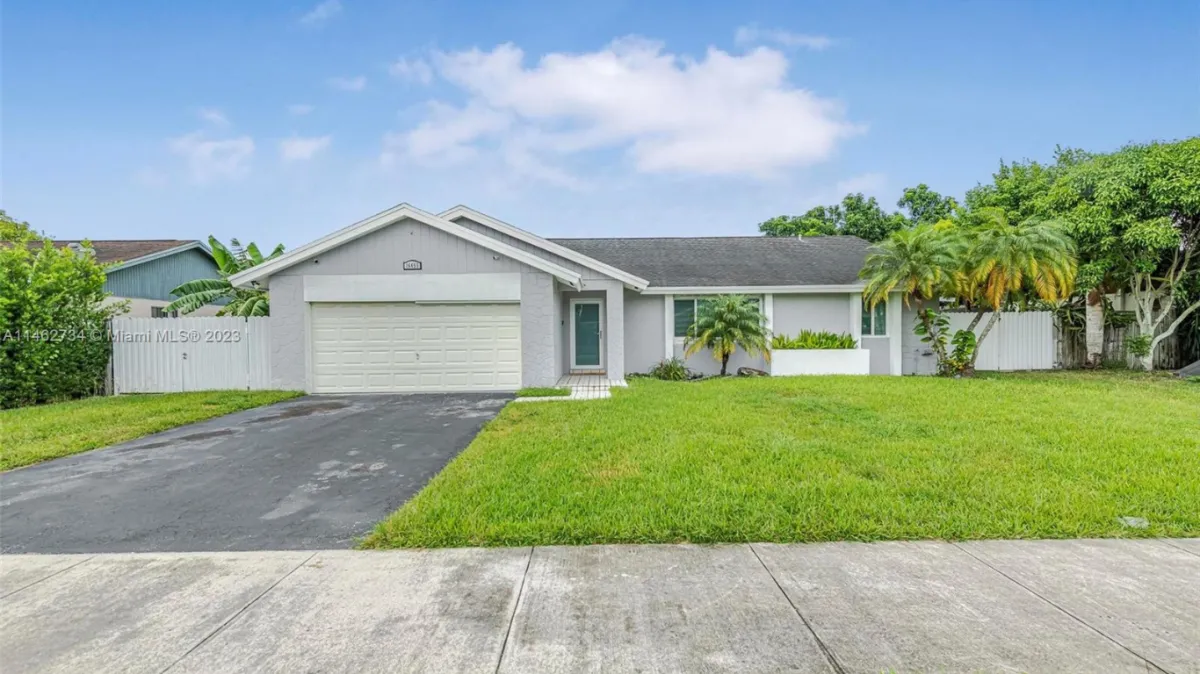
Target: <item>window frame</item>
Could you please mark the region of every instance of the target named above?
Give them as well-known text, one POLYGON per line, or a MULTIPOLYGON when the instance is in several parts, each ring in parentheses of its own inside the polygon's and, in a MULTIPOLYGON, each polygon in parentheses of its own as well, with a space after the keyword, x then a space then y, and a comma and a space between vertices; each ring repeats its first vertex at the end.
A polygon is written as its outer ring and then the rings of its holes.
POLYGON ((886 299, 878 302, 873 311, 864 300, 862 304, 861 313, 862 317, 861 334, 862 337, 888 337, 888 303, 886 299), (879 315, 882 308, 882 316, 879 315))
MULTIPOLYGON (((691 319, 688 324, 688 327, 695 323, 699 302, 713 299, 719 295, 690 295, 688 296, 674 296, 672 304, 673 332, 673 339, 678 340, 682 340, 686 339, 686 327, 683 335, 678 334, 678 323, 677 319, 678 315, 675 305, 680 302, 692 302, 691 319)), ((745 297, 758 304, 760 311, 762 311, 764 299, 762 295, 748 295, 745 297)))

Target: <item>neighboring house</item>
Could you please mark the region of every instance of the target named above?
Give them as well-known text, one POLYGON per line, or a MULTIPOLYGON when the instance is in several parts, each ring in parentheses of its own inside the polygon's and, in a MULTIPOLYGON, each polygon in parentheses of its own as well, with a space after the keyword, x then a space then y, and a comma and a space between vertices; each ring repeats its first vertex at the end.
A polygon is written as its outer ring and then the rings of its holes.
MULTIPOLYGON (((545 239, 460 205, 437 216, 403 203, 231 278, 234 285, 268 287, 271 295, 271 367, 274 386, 322 393, 499 390, 554 384, 565 373, 606 373, 613 378, 645 371, 663 359, 683 355, 683 336, 694 315, 697 298, 737 292, 759 299, 772 331, 793 334, 805 329, 854 334, 870 352, 872 373, 901 374, 900 304, 898 296, 864 316, 858 274, 869 244, 855 237, 766 238, 756 237, 545 239)), ((720 367, 708 352, 689 358, 688 367, 714 373, 720 367)), ((730 365, 764 367, 763 359, 737 354, 730 365)))
MULTIPOLYGON (((128 299, 128 311, 123 317, 162 317, 166 315, 163 310, 175 298, 169 292, 183 283, 200 278, 220 278, 217 266, 209 250, 202 242, 193 240, 90 240, 97 262, 107 265, 105 290, 112 294, 111 303, 128 299)), ((221 307, 209 305, 194 312, 188 316, 213 316, 221 307)), ((56 240, 55 246, 77 249, 82 247, 83 242, 56 240)))

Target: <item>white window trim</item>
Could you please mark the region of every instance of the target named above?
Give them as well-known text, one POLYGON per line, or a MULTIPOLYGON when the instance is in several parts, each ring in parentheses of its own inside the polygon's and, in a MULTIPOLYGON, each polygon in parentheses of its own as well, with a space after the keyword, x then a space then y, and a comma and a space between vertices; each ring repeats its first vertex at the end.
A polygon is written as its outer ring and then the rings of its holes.
POLYGON ((604 370, 606 366, 606 338, 605 333, 606 317, 606 304, 604 298, 598 297, 586 297, 582 298, 570 298, 569 303, 570 370, 604 370), (577 363, 576 350, 576 336, 575 307, 580 304, 595 304, 599 306, 599 365, 581 365, 577 363))
MULTIPOLYGON (((890 299, 883 302, 885 307, 884 324, 884 334, 875 334, 875 314, 873 309, 866 313, 866 307, 862 307, 860 310, 858 325, 861 332, 862 320, 864 316, 868 317, 871 323, 871 330, 870 334, 863 332, 861 338, 886 338, 891 336, 890 321, 892 313, 890 305, 891 304, 890 299)), ((860 308, 863 303, 860 297, 860 308)))
MULTIPOLYGON (((668 332, 672 337, 675 343, 682 343, 686 338, 682 336, 674 336, 674 302, 678 300, 689 300, 693 301, 693 323, 699 306, 694 303, 699 300, 715 298, 718 294, 694 294, 692 295, 668 295, 668 332)), ((750 299, 757 299, 759 302, 760 311, 767 312, 765 304, 771 295, 764 295, 750 294, 746 296, 750 299)), ((771 316, 764 313, 767 319, 767 327, 770 328, 771 316)))

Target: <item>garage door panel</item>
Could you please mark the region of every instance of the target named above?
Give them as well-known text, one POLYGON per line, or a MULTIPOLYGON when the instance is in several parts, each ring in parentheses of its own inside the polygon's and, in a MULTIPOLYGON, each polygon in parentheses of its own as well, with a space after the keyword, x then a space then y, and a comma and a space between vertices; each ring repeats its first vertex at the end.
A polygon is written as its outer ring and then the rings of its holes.
POLYGON ((520 329, 518 304, 492 304, 418 305, 414 303, 315 303, 311 306, 313 386, 316 392, 409 392, 449 390, 514 390, 520 386, 520 329))

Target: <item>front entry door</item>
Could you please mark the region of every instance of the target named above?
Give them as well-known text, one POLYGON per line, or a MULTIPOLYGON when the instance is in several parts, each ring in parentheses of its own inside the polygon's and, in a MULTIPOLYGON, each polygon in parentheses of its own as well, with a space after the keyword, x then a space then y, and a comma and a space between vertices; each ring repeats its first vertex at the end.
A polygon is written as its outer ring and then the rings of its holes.
POLYGON ((603 370, 603 305, 600 299, 572 299, 571 304, 571 369, 584 370, 603 370))

